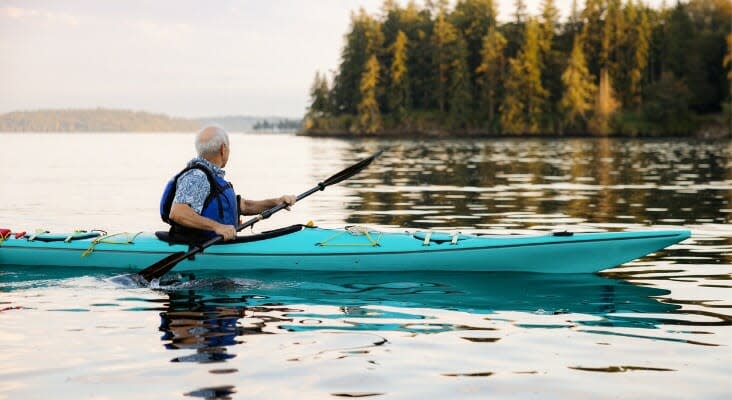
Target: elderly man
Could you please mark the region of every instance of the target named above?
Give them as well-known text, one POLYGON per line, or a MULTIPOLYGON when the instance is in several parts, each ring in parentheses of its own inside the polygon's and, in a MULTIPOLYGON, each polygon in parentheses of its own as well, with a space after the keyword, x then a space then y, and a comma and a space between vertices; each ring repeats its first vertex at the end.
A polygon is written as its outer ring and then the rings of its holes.
POLYGON ((187 167, 170 180, 166 186, 160 204, 161 219, 170 224, 170 241, 192 243, 201 242, 217 235, 223 236, 224 240, 233 240, 236 236, 236 226, 239 220, 239 215, 254 215, 282 203, 288 204, 288 208, 296 202, 295 196, 287 195, 265 200, 248 200, 236 195, 230 182, 224 179, 225 172, 223 169, 227 163, 230 152, 229 138, 225 130, 216 126, 208 126, 197 133, 195 145, 198 155, 188 163, 187 167))

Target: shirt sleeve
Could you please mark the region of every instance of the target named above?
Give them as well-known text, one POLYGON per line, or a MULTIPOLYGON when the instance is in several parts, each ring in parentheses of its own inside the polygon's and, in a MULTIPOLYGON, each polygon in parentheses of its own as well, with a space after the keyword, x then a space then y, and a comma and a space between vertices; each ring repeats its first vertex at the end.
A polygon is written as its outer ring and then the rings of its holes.
POLYGON ((173 201, 175 203, 188 204, 196 213, 201 214, 205 200, 209 195, 211 188, 205 173, 198 169, 193 169, 178 177, 176 192, 173 201))

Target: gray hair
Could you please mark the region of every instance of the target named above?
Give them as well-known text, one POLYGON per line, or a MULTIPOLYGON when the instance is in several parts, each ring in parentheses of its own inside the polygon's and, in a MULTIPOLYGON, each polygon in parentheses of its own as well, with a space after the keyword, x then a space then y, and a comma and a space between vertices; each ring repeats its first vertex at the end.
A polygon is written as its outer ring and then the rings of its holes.
POLYGON ((196 137, 195 145, 197 153, 201 157, 216 154, 224 144, 229 146, 228 132, 219 126, 213 125, 212 126, 208 126, 199 131, 196 137))

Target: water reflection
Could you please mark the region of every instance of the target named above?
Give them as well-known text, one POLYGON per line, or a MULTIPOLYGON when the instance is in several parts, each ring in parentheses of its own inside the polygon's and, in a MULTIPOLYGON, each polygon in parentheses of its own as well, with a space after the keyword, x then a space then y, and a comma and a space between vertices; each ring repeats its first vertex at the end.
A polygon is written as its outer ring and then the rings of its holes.
POLYGON ((659 301, 658 297, 670 294, 667 290, 631 284, 624 281, 586 274, 560 275, 504 273, 409 273, 389 274, 388 278, 374 274, 269 271, 249 273, 245 277, 203 278, 170 285, 165 288, 169 298, 168 309, 161 314, 161 329, 165 334, 162 339, 170 349, 196 349, 196 354, 176 357, 173 361, 218 362, 233 357, 226 352, 226 346, 241 344, 239 336, 330 329, 345 331, 391 330, 415 333, 429 333, 473 329, 461 323, 444 323, 431 314, 431 310, 446 310, 488 315, 503 311, 532 313, 539 315, 583 314, 600 317, 599 322, 593 319, 585 325, 651 327, 655 320, 644 318, 644 314, 661 314, 676 311, 680 306, 659 301))
MULTIPOLYGON (((543 228, 552 225, 619 223, 624 227, 640 224, 728 223, 730 207, 732 188, 729 143, 626 141, 609 139, 587 140, 466 141, 388 142, 388 150, 377 164, 347 183, 357 194, 350 203, 348 223, 367 223, 398 227, 448 227, 452 229, 543 228)), ((346 159, 355 159, 385 143, 365 143, 353 146, 346 159)))

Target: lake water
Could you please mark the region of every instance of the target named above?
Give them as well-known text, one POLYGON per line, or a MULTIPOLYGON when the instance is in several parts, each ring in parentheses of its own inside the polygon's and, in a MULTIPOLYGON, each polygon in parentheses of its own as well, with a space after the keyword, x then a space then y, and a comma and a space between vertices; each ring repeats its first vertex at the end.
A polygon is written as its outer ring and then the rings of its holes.
MULTIPOLYGON (((692 238, 667 250, 596 275, 558 275, 490 273, 419 273, 387 274, 294 272, 204 273, 191 280, 170 280, 157 289, 125 287, 110 280, 115 271, 55 270, 41 266, 0 270, 0 398, 16 399, 337 398, 422 399, 551 398, 726 399, 732 397, 732 159, 730 141, 535 139, 400 141, 314 139, 284 135, 234 134, 227 176, 245 197, 258 198, 300 192, 383 146, 387 152, 365 172, 255 226, 258 231, 310 220, 327 228, 355 224, 396 232, 410 228, 486 233, 522 233, 556 230, 586 231, 684 227, 693 230, 692 238)), ((105 228, 109 232, 164 230, 156 211, 163 184, 192 157, 192 134, 1 134, 0 139, 0 227, 31 231, 105 228)))

